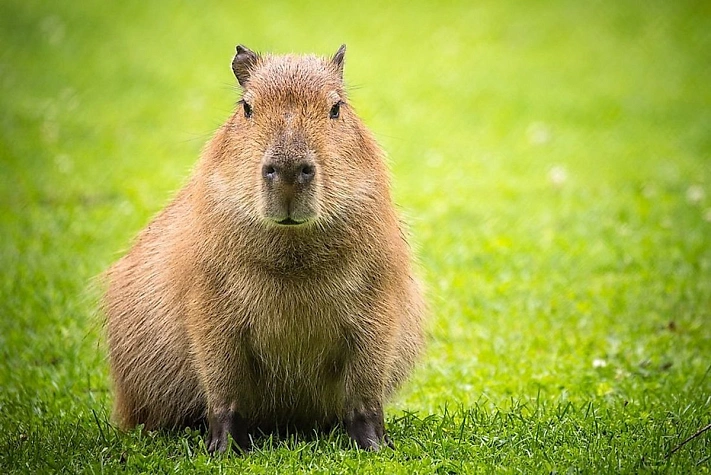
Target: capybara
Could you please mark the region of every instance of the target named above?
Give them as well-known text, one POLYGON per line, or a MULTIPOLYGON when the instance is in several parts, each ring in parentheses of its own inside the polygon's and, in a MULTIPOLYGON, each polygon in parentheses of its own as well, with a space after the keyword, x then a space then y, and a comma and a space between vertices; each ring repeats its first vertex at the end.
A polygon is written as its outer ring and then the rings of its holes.
POLYGON ((103 308, 106 318, 109 358, 115 394, 114 420, 125 430, 142 423, 146 429, 175 428, 207 422, 206 444, 209 452, 224 452, 233 440, 238 448, 249 450, 256 430, 326 430, 340 423, 359 448, 374 450, 391 443, 384 430, 383 402, 408 375, 423 345, 424 300, 412 270, 410 250, 390 196, 388 172, 383 153, 348 102, 343 82, 344 44, 331 59, 308 55, 261 55, 239 45, 231 67, 244 93, 235 111, 210 140, 186 185, 137 237, 128 253, 107 271, 103 308))

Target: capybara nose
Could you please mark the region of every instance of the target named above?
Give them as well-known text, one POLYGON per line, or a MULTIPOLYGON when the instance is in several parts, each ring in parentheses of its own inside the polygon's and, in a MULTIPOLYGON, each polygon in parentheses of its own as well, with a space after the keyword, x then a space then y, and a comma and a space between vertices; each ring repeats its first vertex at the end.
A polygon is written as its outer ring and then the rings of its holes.
POLYGON ((270 159, 263 164, 262 171, 263 179, 269 183, 279 182, 286 185, 307 185, 312 182, 315 176, 315 167, 310 161, 302 160, 293 160, 285 161, 270 159))

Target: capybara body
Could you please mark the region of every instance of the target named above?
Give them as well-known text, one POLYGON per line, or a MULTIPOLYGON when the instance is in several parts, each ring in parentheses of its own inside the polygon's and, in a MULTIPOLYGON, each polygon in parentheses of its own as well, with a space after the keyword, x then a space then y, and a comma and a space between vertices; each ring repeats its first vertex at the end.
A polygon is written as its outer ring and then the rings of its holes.
POLYGON ((360 448, 375 450, 389 442, 384 432, 383 403, 410 371, 422 345, 423 302, 417 281, 412 274, 409 249, 391 200, 384 155, 346 100, 342 78, 344 46, 330 60, 311 56, 261 56, 240 45, 231 66, 244 92, 237 109, 207 145, 189 181, 168 206, 140 233, 130 251, 107 271, 107 289, 103 304, 107 322, 109 356, 115 393, 114 418, 121 427, 176 428, 206 419, 208 424, 207 445, 210 452, 226 450, 230 436, 243 450, 250 447, 250 434, 258 428, 324 429, 341 422, 360 448))

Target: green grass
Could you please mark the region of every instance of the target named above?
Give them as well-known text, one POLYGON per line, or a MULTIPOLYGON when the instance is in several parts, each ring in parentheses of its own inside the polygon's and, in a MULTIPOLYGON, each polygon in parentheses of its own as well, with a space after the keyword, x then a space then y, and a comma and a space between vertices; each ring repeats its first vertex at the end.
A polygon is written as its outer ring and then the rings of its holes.
POLYGON ((711 419, 711 4, 691 1, 651 2, 500 1, 429 3, 364 1, 353 4, 239 2, 49 2, 9 0, 0 5, 0 472, 228 472, 289 473, 293 471, 382 473, 549 472, 710 472, 711 432, 703 433, 666 456, 711 419), (92 280, 127 248, 131 239, 182 183, 211 132, 226 118, 238 97, 229 64, 237 42, 261 51, 333 53, 343 41, 348 44, 346 75, 352 102, 390 155, 395 198, 409 220, 432 307, 427 355, 409 382, 387 408, 387 426, 399 448, 372 455, 354 450, 340 431, 312 441, 266 439, 250 456, 210 458, 198 433, 120 433, 108 422, 111 397, 92 280))

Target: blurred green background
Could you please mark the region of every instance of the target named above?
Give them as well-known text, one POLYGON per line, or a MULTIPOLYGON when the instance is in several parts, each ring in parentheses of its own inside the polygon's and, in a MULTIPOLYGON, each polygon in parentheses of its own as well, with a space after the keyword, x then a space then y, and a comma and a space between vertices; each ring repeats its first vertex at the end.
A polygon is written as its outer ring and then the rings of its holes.
MULTIPOLYGON (((131 239, 185 181, 204 143, 229 114, 240 95, 229 65, 238 42, 260 52, 333 54, 341 43, 347 44, 345 77, 352 103, 389 155, 395 199, 409 223, 430 298, 429 351, 412 379, 388 408, 388 425, 401 449, 393 455, 367 459, 318 445, 308 466, 322 471, 373 470, 488 470, 563 471, 709 470, 710 436, 701 434, 668 459, 666 453, 711 419, 711 3, 698 1, 603 1, 357 2, 52 2, 7 0, 0 3, 0 443, 0 466, 8 470, 99 470, 105 466, 146 470, 196 468, 193 455, 174 455, 198 437, 145 442, 140 434, 115 435, 106 424, 111 398, 92 281, 129 246, 131 239)), ((300 467, 289 446, 248 460, 228 462, 249 469, 300 467)))

